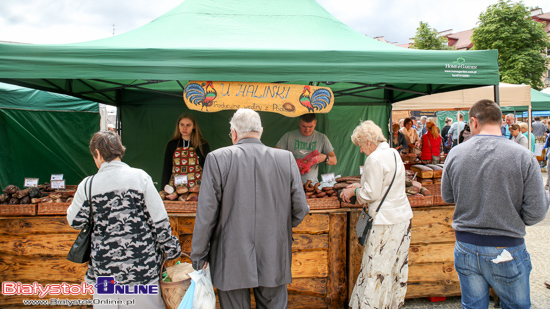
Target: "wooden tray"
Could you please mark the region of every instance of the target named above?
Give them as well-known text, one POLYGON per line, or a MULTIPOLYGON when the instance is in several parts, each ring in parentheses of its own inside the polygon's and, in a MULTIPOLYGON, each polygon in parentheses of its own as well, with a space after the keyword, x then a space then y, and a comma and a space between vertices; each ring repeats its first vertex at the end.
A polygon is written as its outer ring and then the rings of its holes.
POLYGON ((434 183, 434 179, 432 178, 421 178, 417 177, 416 180, 417 181, 421 183, 424 187, 427 185, 433 184, 434 183))
POLYGON ((407 196, 408 199, 411 206, 412 207, 418 207, 433 206, 433 196, 425 196, 421 197, 407 196))
POLYGON ((455 205, 451 203, 447 203, 443 200, 441 195, 434 195, 433 198, 433 205, 436 206, 453 205, 455 205))
POLYGON ((310 210, 327 209, 335 209, 340 208, 340 202, 339 202, 337 197, 335 196, 333 197, 315 198, 311 198, 306 200, 310 208, 310 210))
POLYGON ((441 195, 441 185, 439 184, 426 184, 424 187, 430 191, 433 196, 440 195, 441 195))
POLYGON ((67 210, 71 203, 39 203, 37 207, 37 215, 65 215, 67 214, 67 210))
POLYGON ((168 213, 196 213, 197 207, 197 202, 195 201, 164 201, 165 208, 168 213))
POLYGON ((415 171, 413 172, 417 173, 417 178, 420 178, 429 179, 433 178, 434 173, 433 170, 428 171, 424 171, 418 168, 414 165, 410 167, 410 170, 415 171))
POLYGON ((14 205, 0 205, 0 217, 9 216, 35 216, 36 214, 36 209, 37 205, 35 204, 16 204, 14 205))

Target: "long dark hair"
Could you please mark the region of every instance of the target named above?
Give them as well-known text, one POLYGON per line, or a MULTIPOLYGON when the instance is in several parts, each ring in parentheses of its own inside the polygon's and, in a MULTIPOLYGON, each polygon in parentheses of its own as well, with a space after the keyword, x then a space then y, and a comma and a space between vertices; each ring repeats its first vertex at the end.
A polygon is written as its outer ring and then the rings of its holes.
POLYGON ((182 139, 181 133, 179 129, 179 122, 183 119, 189 119, 193 124, 193 130, 190 138, 191 146, 199 149, 202 154, 203 152, 202 145, 208 142, 204 137, 199 128, 195 118, 192 114, 188 113, 183 113, 185 114, 180 115, 176 123, 175 133, 174 134, 170 141, 173 141, 182 139))

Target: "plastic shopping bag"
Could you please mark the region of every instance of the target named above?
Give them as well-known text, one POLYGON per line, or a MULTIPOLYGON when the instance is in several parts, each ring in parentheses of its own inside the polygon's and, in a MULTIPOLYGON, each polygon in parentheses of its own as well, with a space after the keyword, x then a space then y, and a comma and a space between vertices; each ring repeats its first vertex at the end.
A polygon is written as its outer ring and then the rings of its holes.
POLYGON ((193 304, 195 289, 195 282, 191 279, 191 283, 183 298, 178 307, 178 309, 191 309, 193 308, 193 304))
POLYGON ((195 271, 189 274, 192 279, 192 281, 196 284, 194 293, 192 309, 215 309, 216 305, 216 299, 214 291, 210 274, 210 269, 208 265, 207 268, 203 270, 195 271))

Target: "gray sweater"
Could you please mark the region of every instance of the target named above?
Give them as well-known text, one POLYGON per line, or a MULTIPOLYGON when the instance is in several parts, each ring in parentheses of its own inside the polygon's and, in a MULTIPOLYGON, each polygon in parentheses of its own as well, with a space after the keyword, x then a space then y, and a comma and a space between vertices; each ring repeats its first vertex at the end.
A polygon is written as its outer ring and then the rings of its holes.
POLYGON ((543 220, 548 212, 549 200, 545 190, 540 167, 533 153, 524 147, 502 136, 484 135, 476 135, 466 142, 453 148, 446 159, 441 184, 441 193, 445 202, 456 204, 452 227, 458 232, 465 232, 480 235, 502 236, 522 239, 525 235, 525 226, 535 224, 543 220))

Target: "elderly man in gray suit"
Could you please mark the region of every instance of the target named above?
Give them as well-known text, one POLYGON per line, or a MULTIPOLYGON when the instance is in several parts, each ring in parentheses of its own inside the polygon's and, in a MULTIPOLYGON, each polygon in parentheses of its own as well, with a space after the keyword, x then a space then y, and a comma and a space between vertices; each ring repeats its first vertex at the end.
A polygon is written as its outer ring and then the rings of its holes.
POLYGON ((231 138, 234 145, 210 152, 206 158, 197 210, 193 236, 191 257, 194 269, 201 269, 210 262, 213 285, 217 288, 221 308, 251 308, 250 289, 253 287, 257 308, 287 308, 288 297, 286 285, 291 282, 292 240, 292 229, 302 221, 309 211, 298 167, 291 152, 264 146, 260 139, 263 130, 259 114, 249 109, 238 109, 231 120, 231 138))

